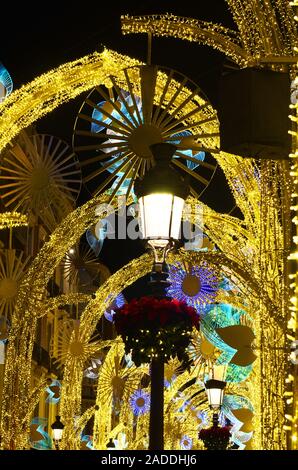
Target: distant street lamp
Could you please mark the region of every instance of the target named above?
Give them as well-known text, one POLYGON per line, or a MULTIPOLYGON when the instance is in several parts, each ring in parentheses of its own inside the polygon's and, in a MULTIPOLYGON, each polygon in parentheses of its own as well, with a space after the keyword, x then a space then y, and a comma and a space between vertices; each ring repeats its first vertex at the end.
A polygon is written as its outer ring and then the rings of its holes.
POLYGON ((64 425, 61 421, 59 415, 56 416, 56 420, 51 426, 51 427, 53 431, 53 438, 56 449, 57 450, 59 450, 59 442, 61 441, 63 433, 64 425))
POLYGON ((114 442, 112 438, 110 438, 108 443, 106 444, 106 448, 110 450, 115 450, 116 447, 114 442))
MULTIPOLYGON (((140 226, 143 236, 154 253, 154 261, 150 282, 155 297, 165 297, 164 288, 169 286, 166 262, 167 253, 173 248, 179 239, 184 203, 189 193, 189 187, 176 170, 169 165, 176 150, 175 146, 169 143, 157 143, 150 146, 155 165, 145 174, 144 178, 136 181, 134 187, 135 193, 138 197, 140 226)), ((163 432, 164 396, 164 361, 160 358, 151 358, 151 395, 149 437, 149 450, 163 450, 163 432)))
POLYGON ((224 391, 226 384, 225 380, 227 368, 227 364, 223 365, 214 365, 210 368, 208 380, 205 382, 205 386, 208 398, 209 406, 213 411, 213 423, 216 427, 218 424, 218 414, 222 406, 223 402, 224 395, 224 391))

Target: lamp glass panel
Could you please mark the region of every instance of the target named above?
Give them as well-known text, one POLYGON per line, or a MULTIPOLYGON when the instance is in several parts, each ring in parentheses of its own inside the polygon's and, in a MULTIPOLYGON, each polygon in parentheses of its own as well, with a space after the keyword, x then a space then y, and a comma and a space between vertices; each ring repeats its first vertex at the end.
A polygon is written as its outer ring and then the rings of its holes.
POLYGON ((160 246, 166 245, 169 238, 179 239, 182 214, 184 203, 183 199, 170 194, 156 193, 144 196, 139 199, 141 230, 145 239, 159 239, 156 244, 160 246))
POLYGON ((221 407, 223 399, 223 390, 221 389, 213 388, 209 388, 211 389, 207 389, 208 402, 209 402, 210 407, 214 409, 218 409, 221 407))
POLYGON ((63 429, 53 429, 53 436, 55 441, 58 441, 62 439, 62 437, 63 429))
POLYGON ((172 219, 171 232, 170 236, 177 241, 180 237, 180 232, 182 216, 184 205, 185 200, 179 197, 175 196, 174 195, 174 200, 172 214, 172 219))

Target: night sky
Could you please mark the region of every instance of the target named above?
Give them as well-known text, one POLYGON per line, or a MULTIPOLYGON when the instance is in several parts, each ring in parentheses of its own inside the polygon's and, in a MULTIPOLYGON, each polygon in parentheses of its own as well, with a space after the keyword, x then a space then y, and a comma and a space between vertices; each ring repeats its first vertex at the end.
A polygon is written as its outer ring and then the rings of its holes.
MULTIPOLYGON (((233 23, 232 17, 224 0, 214 0, 189 2, 161 1, 120 2, 83 2, 77 7, 60 2, 39 3, 39 8, 30 7, 27 2, 23 6, 12 4, 4 6, 2 23, 11 19, 10 33, 1 39, 0 60, 11 74, 15 90, 40 74, 60 65, 65 62, 76 59, 97 50, 101 44, 116 51, 146 61, 147 45, 146 35, 131 35, 121 36, 120 15, 125 14, 135 15, 161 13, 172 13, 177 15, 215 22, 236 29, 233 23)), ((153 38, 152 63, 173 68, 183 73, 199 85, 214 106, 217 107, 219 81, 225 61, 224 55, 208 47, 184 41, 167 38, 153 38)), ((38 132, 52 134, 65 140, 71 145, 72 133, 76 115, 87 94, 86 93, 56 110, 35 124, 38 132)), ((144 251, 142 242, 117 241, 107 240, 100 255, 100 260, 108 265, 112 273, 131 259, 144 251)), ((201 199, 219 212, 229 212, 234 208, 234 202, 221 171, 219 168, 213 180, 201 199)))

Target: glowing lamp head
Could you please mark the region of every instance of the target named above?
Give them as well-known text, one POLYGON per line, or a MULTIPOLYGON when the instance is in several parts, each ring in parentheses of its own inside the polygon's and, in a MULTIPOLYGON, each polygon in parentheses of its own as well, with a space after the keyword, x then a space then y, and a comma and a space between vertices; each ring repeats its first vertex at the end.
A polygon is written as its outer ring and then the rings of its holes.
POLYGON ((157 247, 164 247, 170 239, 179 240, 180 226, 184 204, 184 200, 171 194, 163 193, 154 193, 149 195, 141 197, 139 200, 141 224, 143 236, 145 239, 149 240, 151 244, 157 247))
POLYGON ((225 382, 212 379, 206 382, 205 385, 207 393, 208 400, 210 408, 214 410, 220 410, 221 406, 222 406, 224 394, 224 390, 226 383, 227 382, 225 382))
POLYGON ((139 200, 140 216, 140 224, 142 233, 144 239, 148 240, 150 244, 157 248, 162 248, 166 246, 170 240, 178 240, 180 235, 180 228, 184 203, 189 193, 188 185, 184 181, 182 177, 170 166, 170 161, 177 149, 174 145, 167 143, 159 143, 149 146, 155 161, 155 166, 148 171, 143 179, 135 181, 135 192, 139 200))
POLYGON ((223 364, 219 365, 214 365, 209 369, 208 378, 205 384, 209 405, 211 409, 216 410, 220 410, 223 402, 224 394, 224 389, 226 385, 225 379, 227 370, 227 364, 223 364))
POLYGON ((59 441, 63 438, 62 437, 64 426, 65 425, 61 422, 60 417, 59 415, 56 416, 56 420, 51 426, 51 427, 53 431, 53 437, 54 441, 59 441))
POLYGON ((226 383, 221 380, 209 379, 205 384, 208 399, 209 405, 212 410, 219 410, 222 406, 224 394, 224 390, 226 385, 226 383))

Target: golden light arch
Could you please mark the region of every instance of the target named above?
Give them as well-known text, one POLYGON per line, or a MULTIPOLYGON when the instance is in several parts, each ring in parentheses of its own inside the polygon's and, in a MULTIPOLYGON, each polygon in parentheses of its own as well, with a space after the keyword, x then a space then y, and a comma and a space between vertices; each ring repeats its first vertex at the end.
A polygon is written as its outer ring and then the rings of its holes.
POLYGON ((106 49, 100 53, 96 52, 74 61, 66 63, 36 78, 31 82, 14 91, 0 106, 0 152, 20 131, 52 111, 59 106, 74 98, 83 92, 88 90, 97 85, 106 83, 107 78, 109 74, 116 74, 119 69, 135 65, 142 64, 136 60, 106 49))
MULTIPOLYGON (((91 338, 100 319, 109 305, 117 296, 124 289, 138 280, 150 272, 152 267, 152 260, 150 254, 144 254, 140 258, 134 259, 111 276, 97 291, 93 299, 89 302, 84 311, 81 318, 78 339, 87 345, 91 338)), ((75 448, 80 444, 73 432, 73 416, 80 414, 82 392, 83 368, 83 364, 79 357, 68 354, 65 364, 62 391, 60 411, 65 426, 64 433, 64 440, 63 445, 67 448, 71 441, 71 448, 75 448)), ((260 292, 261 288, 250 273, 221 253, 217 252, 198 253, 185 251, 183 249, 178 252, 169 254, 168 262, 181 261, 187 261, 194 264, 203 262, 207 262, 211 266, 219 266, 230 268, 235 275, 239 284, 244 289, 243 296, 250 299, 250 305, 247 306, 249 312, 254 313, 254 307, 257 305, 258 301, 254 294, 260 292)), ((94 438, 97 443, 100 441, 99 430, 103 428, 103 411, 102 409, 95 413, 95 423, 94 438)), ((99 400, 101 391, 98 386, 98 393, 97 400, 99 400)))
MULTIPOLYGON (((12 441, 15 448, 23 448, 27 441, 28 423, 25 419, 31 406, 30 398, 27 393, 30 389, 31 369, 31 362, 37 319, 44 309, 45 291, 46 286, 55 268, 68 250, 88 227, 94 223, 100 216, 104 217, 113 209, 112 205, 107 206, 108 195, 104 194, 93 199, 69 214, 51 236, 49 241, 45 244, 33 262, 21 286, 16 303, 16 308, 13 318, 8 347, 4 383, 4 390, 2 404, 2 414, 1 427, 5 440, 4 445, 9 448, 12 441), (102 213, 95 215, 95 208, 102 203, 102 213), (15 396, 14 400, 9 400, 11 396, 15 396)), ((215 230, 218 223, 218 215, 206 207, 205 219, 209 226, 215 230)), ((227 233, 235 234, 235 225, 228 219, 222 219, 222 225, 227 233)), ((86 338, 92 326, 83 322, 85 330, 83 333, 86 338)), ((112 279, 107 281, 108 289, 112 289, 112 279)), ((237 261, 231 261, 234 267, 233 269, 237 267, 237 261)), ((141 270, 139 268, 137 277, 140 277, 141 270)), ((128 271, 129 277, 132 278, 131 271, 128 271)), ((149 272, 149 262, 146 268, 149 272)), ((90 305, 94 307, 94 301, 90 305)))
MULTIPOLYGON (((7 436, 7 441, 12 442, 11 446, 23 447, 24 441, 24 432, 27 426, 20 411, 28 408, 30 400, 27 396, 30 388, 30 366, 37 319, 40 313, 45 295, 45 287, 57 264, 69 248, 76 242, 78 238, 95 220, 95 208, 97 204, 107 202, 103 195, 86 204, 72 213, 51 236, 50 240, 35 259, 20 289, 13 318, 7 357, 4 384, 4 399, 2 403, 2 412, 1 428, 7 436), (7 398, 12 396, 17 398, 13 401, 7 398)), ((101 53, 95 53, 72 62, 67 63, 38 77, 28 84, 11 94, 0 107, 0 152, 22 130, 57 107, 96 85, 106 83, 107 77, 111 74, 117 75, 118 69, 141 64, 138 61, 106 49, 101 53)))

